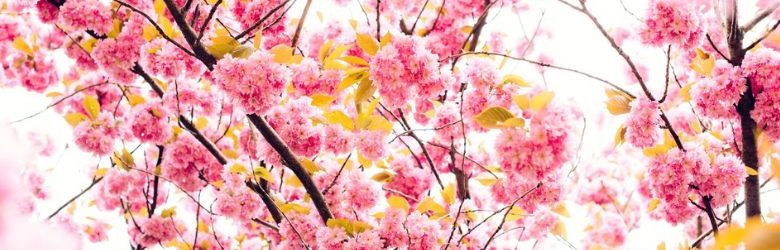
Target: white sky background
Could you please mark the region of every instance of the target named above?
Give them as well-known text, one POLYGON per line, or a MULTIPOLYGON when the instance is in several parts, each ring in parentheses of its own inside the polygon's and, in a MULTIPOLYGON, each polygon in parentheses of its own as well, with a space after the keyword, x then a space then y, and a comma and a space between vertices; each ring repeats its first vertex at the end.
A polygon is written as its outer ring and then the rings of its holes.
MULTIPOLYGON (((515 48, 515 41, 522 35, 520 20, 530 37, 543 11, 542 25, 552 32, 552 39, 538 39, 536 45, 538 51, 543 51, 554 60, 553 64, 576 69, 602 77, 638 94, 638 85, 620 84, 627 81, 625 74, 625 63, 586 17, 553 0, 532 0, 532 9, 519 17, 506 8, 498 12, 494 8, 483 33, 481 41, 486 41, 492 31, 500 30, 510 36, 505 43, 506 48, 515 48)), ((86 153, 81 152, 72 145, 65 149, 67 143, 72 142, 72 131, 60 114, 48 111, 32 119, 15 125, 18 130, 42 132, 51 136, 57 144, 53 157, 40 159, 41 167, 52 170, 47 183, 52 199, 39 205, 40 217, 44 217, 89 184, 89 171, 98 161, 86 153)), ((614 117, 608 114, 604 104, 604 84, 575 74, 549 69, 545 75, 549 88, 555 91, 557 100, 569 98, 583 111, 588 123, 581 153, 583 163, 596 158, 601 150, 612 145, 614 133, 625 117, 614 117), (606 116, 607 123, 602 126, 597 124, 601 116, 606 116)), ((13 89, 0 89, 0 121, 16 120, 41 110, 51 101, 42 95, 29 93, 17 86, 13 89)), ((672 230, 668 224, 643 218, 642 226, 629 234, 626 244, 627 249, 654 248, 663 239, 668 246, 675 246, 683 237, 679 227, 672 230)), ((660 48, 650 48, 631 42, 623 47, 634 61, 647 67, 650 71, 649 84, 652 91, 658 95, 663 91, 665 57, 660 48)), ((641 23, 626 13, 618 0, 589 0, 588 5, 606 28, 624 27, 633 30, 641 23)), ((316 29, 319 22, 313 13, 320 10, 326 20, 348 17, 362 22, 366 19, 354 0, 348 9, 336 8, 326 1, 315 1, 304 31, 316 29)), ((125 249, 128 241, 123 221, 115 212, 107 216, 94 218, 116 224, 110 235, 110 243, 103 243, 88 247, 90 249, 125 249)), ((585 210, 570 204, 571 219, 566 219, 570 242, 579 247, 586 221, 585 210)), ((542 84, 542 79, 533 66, 520 62, 508 61, 503 73, 513 72, 536 84, 542 84)), ((624 0, 628 9, 640 16, 644 15, 647 0, 624 0)), ((751 18, 756 11, 752 1, 740 1, 740 9, 743 18, 751 18)), ((775 191, 763 195, 762 201, 766 207, 770 202, 776 207, 779 200, 775 191)), ((299 17, 304 1, 299 1, 289 13, 290 17, 299 17)), ((544 247, 567 248, 566 244, 553 242, 544 247)), ((82 197, 80 205, 91 198, 89 194, 82 197)), ((744 211, 738 211, 734 218, 743 218, 744 211)), ((59 68, 64 69, 70 66, 64 61, 59 68)), ((756 30, 763 30, 766 25, 762 23, 756 30)), ((775 184, 770 184, 767 189, 773 188, 775 184)), ((81 212, 76 215, 88 215, 81 212)), ((171 202, 177 199, 172 197, 171 202)))

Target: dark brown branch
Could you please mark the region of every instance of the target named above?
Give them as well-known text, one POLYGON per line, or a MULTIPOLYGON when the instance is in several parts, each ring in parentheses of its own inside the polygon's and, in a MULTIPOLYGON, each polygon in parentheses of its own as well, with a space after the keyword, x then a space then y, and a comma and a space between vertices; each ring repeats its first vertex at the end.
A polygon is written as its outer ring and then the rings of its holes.
MULTIPOLYGON (((594 76, 594 75, 577 70, 554 65, 523 58, 511 56, 505 54, 490 52, 466 52, 460 54, 449 56, 452 57, 459 57, 469 55, 486 55, 499 56, 514 60, 520 61, 533 64, 540 66, 574 73, 579 74, 584 76, 604 83, 626 95, 632 98, 637 98, 633 94, 611 82, 600 77, 594 76)), ((446 58, 442 60, 448 60, 446 58)))
MULTIPOLYGON (((299 20, 294 34, 292 40, 291 44, 291 48, 295 48, 300 37, 300 34, 305 21, 311 5, 312 4, 312 0, 307 0, 303 12, 302 12, 300 20, 299 20)), ((293 55, 295 52, 295 50, 293 50, 293 55)))
POLYGON ((211 71, 216 63, 216 58, 207 52, 204 46, 198 40, 198 35, 194 31, 191 26, 187 23, 183 15, 176 6, 173 0, 163 0, 169 11, 173 17, 177 26, 182 33, 185 39, 190 45, 193 51, 195 57, 202 61, 206 67, 211 71))
POLYGON ((296 176, 298 178, 309 195, 323 222, 327 223, 327 221, 333 217, 321 192, 305 169, 284 141, 279 136, 263 117, 261 117, 256 114, 248 114, 247 116, 252 124, 257 128, 266 140, 279 154, 281 158, 286 163, 286 165, 296 176))
MULTIPOLYGON (((423 153, 426 159, 435 178, 442 189, 443 190, 444 189, 443 182, 442 182, 434 164, 429 154, 422 141, 413 131, 409 130, 410 131, 409 136, 413 138, 418 144, 420 146, 423 153)), ((400 121, 404 123, 407 128, 411 129, 410 125, 409 124, 405 118, 403 113, 400 108, 399 110, 398 110, 400 115, 399 115, 401 120, 400 121)))
POLYGON ((778 28, 779 25, 780 27, 780 20, 777 20, 770 30, 769 30, 758 39, 752 43, 747 47, 743 50, 748 51, 749 51, 756 47, 757 45, 765 39, 778 28))
POLYGON ((720 50, 713 41, 708 33, 707 32, 706 37, 709 43, 718 54, 724 59, 729 62, 731 62, 731 59, 729 58, 723 53, 720 50))
POLYGON ((63 209, 68 205, 73 202, 84 194, 91 189, 98 183, 103 180, 103 177, 99 177, 101 178, 94 179, 90 185, 86 188, 70 199, 47 217, 47 220, 52 218, 55 216, 63 209))
POLYGON ((141 15, 145 18, 152 24, 159 34, 162 37, 166 40, 170 42, 183 51, 189 55, 194 56, 196 55, 192 52, 185 48, 180 44, 168 36, 158 24, 147 14, 131 5, 119 0, 114 0, 114 1, 123 6, 124 6, 141 15))
POLYGON ((512 202, 510 206, 504 208, 507 209, 507 210, 502 219, 502 220, 496 229, 488 240, 482 250, 487 249, 487 248, 496 235, 501 229, 506 221, 507 218, 512 209, 516 204, 517 202, 533 191, 538 188, 543 184, 540 182, 533 188, 527 191, 520 197, 516 199, 512 202))
POLYGON ((222 0, 217 0, 213 6, 212 7, 207 17, 204 21, 198 33, 197 41, 200 41, 202 37, 204 34, 206 28, 209 24, 217 10, 218 6, 224 1, 222 0))
POLYGON ((771 14, 780 7, 780 3, 775 3, 775 4, 771 6, 765 10, 761 12, 754 18, 743 26, 742 25, 741 32, 743 33, 747 33, 759 23, 771 14))
POLYGON ((671 57, 670 53, 671 45, 669 45, 666 52, 666 56, 667 58, 666 63, 665 84, 663 95, 659 100, 658 102, 662 104, 665 100, 667 96, 670 78, 670 61, 671 57))
POLYGON ((240 33, 235 37, 236 40, 240 40, 243 37, 247 35, 251 32, 258 27, 272 15, 277 11, 287 4, 290 0, 285 0, 285 1, 276 6, 267 13, 260 19, 254 23, 248 28, 240 33))
POLYGON ((259 195, 272 217, 275 223, 278 224, 282 222, 282 215, 281 211, 273 200, 270 195, 267 191, 267 189, 262 186, 250 181, 246 181, 245 184, 252 190, 259 195))

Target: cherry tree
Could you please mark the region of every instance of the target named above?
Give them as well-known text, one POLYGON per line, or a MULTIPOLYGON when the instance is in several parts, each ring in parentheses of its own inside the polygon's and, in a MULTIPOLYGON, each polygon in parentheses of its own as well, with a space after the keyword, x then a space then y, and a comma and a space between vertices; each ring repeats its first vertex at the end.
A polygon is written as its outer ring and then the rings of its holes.
POLYGON ((43 110, 0 127, 6 146, 18 141, 25 152, 2 157, 1 218, 27 216, 37 223, 16 231, 14 220, 0 222, 0 244, 16 249, 35 248, 37 238, 52 237, 50 248, 79 248, 101 244, 139 249, 433 249, 503 249, 517 246, 623 248, 631 235, 664 248, 664 239, 636 233, 648 222, 662 222, 667 229, 680 225, 684 248, 723 247, 746 243, 749 248, 770 249, 778 240, 766 236, 780 231, 771 201, 762 200, 780 166, 776 144, 780 136, 780 7, 777 1, 695 0, 648 0, 635 9, 615 0, 626 20, 608 24, 593 0, 530 1, 518 0, 345 1, 245 0, 0 0, 1 87, 43 94, 51 101, 43 110), (85 182, 81 192, 62 199, 48 195, 56 176, 41 170, 37 157, 51 157, 57 146, 40 131, 24 135, 15 130, 52 111, 71 126, 70 143, 90 156, 83 168, 85 182), (558 63, 544 43, 555 41, 561 31, 545 26, 545 13, 552 9, 574 17, 598 36, 596 45, 610 51, 601 56, 622 66, 597 73, 558 63), (547 75, 564 72, 605 91, 603 96, 588 96, 607 104, 596 108, 582 107, 575 98, 564 98, 548 85, 547 75), (537 17, 536 27, 496 25, 497 17, 537 17), (609 142, 584 144, 587 131, 609 142), (55 211, 41 211, 41 202, 58 202, 55 211), (97 214, 118 219, 116 224, 93 218, 97 214), (359 11, 352 18, 341 14, 350 9, 359 11), (41 237, 38 227, 52 233, 41 237))

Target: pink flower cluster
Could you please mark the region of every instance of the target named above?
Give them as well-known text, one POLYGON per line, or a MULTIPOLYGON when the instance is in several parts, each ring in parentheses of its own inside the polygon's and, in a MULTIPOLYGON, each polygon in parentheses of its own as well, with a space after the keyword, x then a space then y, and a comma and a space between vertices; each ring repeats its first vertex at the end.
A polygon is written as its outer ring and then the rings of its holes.
POLYGON ((387 103, 385 104, 394 107, 401 107, 409 98, 418 85, 422 83, 431 81, 437 78, 439 65, 437 56, 426 49, 420 38, 416 37, 402 36, 392 38, 394 39, 391 43, 381 48, 370 62, 370 76, 374 83, 378 86, 379 92, 387 103))
POLYGON ((146 104, 140 105, 134 108, 130 114, 132 115, 129 125, 134 136, 142 142, 150 142, 156 144, 163 144, 171 135, 171 128, 167 121, 169 117, 168 111, 158 102, 153 102, 146 104))
POLYGON ((660 216, 670 223, 677 224, 691 218, 695 213, 697 208, 690 204, 689 198, 691 194, 701 197, 710 195, 713 199, 713 207, 717 208, 726 204, 735 197, 742 180, 745 176, 743 165, 737 159, 732 156, 719 155, 714 157, 712 163, 709 156, 701 147, 688 147, 685 152, 675 148, 665 154, 655 157, 648 167, 648 185, 654 197, 660 199, 661 203, 657 210, 660 216))
POLYGON ((202 64, 193 57, 188 55, 180 49, 171 43, 161 38, 157 38, 141 47, 140 60, 140 65, 151 74, 158 75, 166 79, 174 79, 178 76, 184 73, 190 73, 187 75, 199 75, 203 70, 202 64))
POLYGON ((120 33, 115 39, 105 39, 98 41, 92 51, 92 56, 97 63, 105 72, 109 76, 116 81, 125 84, 131 83, 137 77, 130 70, 140 57, 139 53, 141 46, 146 42, 143 38, 143 27, 145 20, 140 15, 133 15, 125 24, 120 33))
POLYGON ((391 162, 391 166, 395 174, 391 181, 385 184, 384 187, 411 197, 418 198, 422 196, 432 185, 433 178, 431 170, 427 168, 421 168, 413 164, 414 161, 408 158, 396 158, 391 162))
POLYGON ((46 0, 38 0, 35 6, 38 12, 38 16, 42 22, 46 23, 50 23, 56 20, 57 19, 58 11, 59 11, 58 7, 51 3, 50 1, 46 0))
POLYGON ((325 125, 323 129, 324 130, 323 139, 323 146, 326 152, 330 152, 334 154, 342 154, 351 151, 353 148, 353 142, 351 133, 347 131, 342 127, 338 125, 325 125))
POLYGON ((745 78, 742 68, 733 66, 724 60, 718 60, 713 68, 712 77, 703 79, 699 82, 695 84, 691 93, 696 105, 697 111, 705 116, 717 119, 728 119, 736 117, 736 113, 735 104, 738 102, 741 95, 746 89, 745 78))
POLYGON ((294 65, 290 68, 295 73, 292 77, 292 84, 295 88, 296 92, 302 95, 310 96, 318 93, 330 95, 334 94, 336 88, 340 83, 342 76, 341 71, 337 70, 331 70, 321 69, 319 64, 311 58, 305 58, 300 64, 294 65))
POLYGON ((646 98, 641 97, 633 101, 631 110, 625 123, 626 131, 625 135, 628 141, 634 146, 642 148, 654 145, 660 136, 660 131, 658 127, 661 121, 660 120, 657 103, 646 98))
POLYGON ((263 115, 273 107, 280 103, 284 87, 289 78, 289 73, 285 67, 273 61, 272 55, 264 51, 257 51, 246 59, 234 58, 229 55, 218 62, 212 73, 214 81, 225 91, 227 95, 243 108, 248 113, 254 113, 259 115, 263 115))
POLYGON ((751 81, 751 86, 756 99, 755 104, 755 108, 751 111, 751 115, 755 120, 760 128, 764 129, 770 137, 776 139, 780 138, 780 83, 780 52, 769 49, 762 49, 747 55, 743 63, 743 68, 751 81))
POLYGON ((223 167, 193 136, 185 132, 179 134, 177 139, 166 147, 163 158, 162 169, 163 176, 180 186, 184 191, 193 192, 202 188, 205 184, 220 180, 223 167))
POLYGON ((695 12, 684 0, 652 0, 649 5, 648 12, 644 20, 644 25, 639 32, 641 38, 644 43, 656 46, 662 45, 666 43, 675 45, 684 49, 688 49, 697 46, 702 36, 701 28, 699 26, 700 22, 695 12))
POLYGON ((430 219, 425 215, 416 212, 406 215, 406 211, 401 211, 397 209, 388 209, 379 224, 379 236, 385 240, 386 247, 390 247, 421 250, 424 249, 434 249, 439 247, 442 243, 440 242, 441 232, 441 225, 430 219))
POLYGON ((317 114, 318 110, 310 105, 311 99, 307 97, 299 97, 301 98, 289 100, 285 105, 275 107, 268 113, 268 121, 271 126, 287 144, 294 153, 299 156, 311 157, 317 154, 320 150, 322 146, 322 126, 313 126, 310 118, 317 114))
MULTIPOLYGON (((231 12, 237 21, 241 24, 241 28, 246 29, 265 16, 275 7, 285 2, 281 0, 259 1, 253 1, 235 0, 230 2, 231 4, 231 12)), ((270 34, 276 34, 284 30, 284 26, 286 15, 283 15, 284 11, 277 11, 268 18, 259 26, 264 28, 263 32, 270 32, 270 34), (278 19, 282 19, 278 23, 268 27, 278 19)))
POLYGON ((163 218, 158 216, 154 216, 151 218, 138 218, 138 228, 134 226, 129 226, 129 231, 132 241, 146 247, 150 247, 158 244, 162 244, 173 239, 176 235, 176 223, 170 218, 163 218))
MULTIPOLYGON (((65 24, 74 28, 91 30, 100 34, 105 34, 109 32, 113 26, 112 19, 112 11, 110 7, 105 5, 98 0, 67 0, 59 9, 59 16, 61 21, 65 24)), ((51 11, 49 6, 40 6, 49 14, 51 11)), ((44 15, 44 19, 48 19, 48 15, 44 15)))
POLYGON ((387 144, 385 141, 386 134, 381 131, 367 131, 362 131, 356 134, 353 143, 354 141, 355 146, 362 156, 370 160, 378 160, 383 157, 384 157, 387 152, 387 144))
POLYGON ((262 209, 260 206, 261 201, 259 196, 248 189, 243 180, 242 175, 233 173, 225 173, 225 184, 217 193, 216 198, 217 200, 215 209, 217 213, 239 221, 248 221, 254 218, 258 218, 258 214, 262 209))
POLYGON ((104 156, 113 152, 114 146, 114 140, 119 137, 119 130, 111 114, 109 113, 101 113, 92 121, 83 121, 75 127, 73 132, 74 134, 75 144, 81 149, 99 156, 104 156))

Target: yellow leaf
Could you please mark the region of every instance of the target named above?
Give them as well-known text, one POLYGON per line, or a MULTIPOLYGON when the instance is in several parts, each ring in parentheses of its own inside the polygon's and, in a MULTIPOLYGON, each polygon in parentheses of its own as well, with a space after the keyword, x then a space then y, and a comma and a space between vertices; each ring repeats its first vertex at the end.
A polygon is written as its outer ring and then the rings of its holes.
POLYGON ((303 186, 300 180, 294 175, 286 175, 284 182, 285 184, 294 187, 301 187, 303 186))
POLYGON ((202 130, 207 127, 208 121, 205 117, 199 116, 201 117, 197 117, 194 123, 195 127, 199 130, 202 130))
POLYGON ((550 91, 543 91, 533 96, 530 101, 530 108, 535 111, 539 111, 545 108, 553 98, 554 97, 554 93, 550 91))
POLYGON ((222 150, 223 155, 230 159, 237 159, 239 156, 238 152, 236 150, 230 149, 224 149, 226 150, 222 150))
POLYGON ((104 176, 107 172, 110 169, 108 168, 100 168, 95 171, 95 178, 100 178, 104 176))
POLYGON ((163 218, 167 218, 175 215, 176 213, 176 207, 172 207, 170 208, 164 209, 161 214, 162 219, 163 218))
POLYGON ((491 175, 487 174, 489 175, 482 175, 475 178, 478 182, 484 186, 491 186, 497 182, 499 180, 497 179, 491 175))
POLYGON ((33 48, 27 44, 27 43, 22 36, 18 36, 14 39, 13 43, 13 47, 16 49, 26 53, 28 55, 32 56, 34 52, 33 48))
POLYGON ((349 45, 340 45, 334 48, 333 48, 332 52, 327 56, 323 62, 324 63, 323 68, 326 69, 343 69, 347 66, 337 59, 342 56, 351 46, 349 45))
POLYGON ((393 124, 383 117, 379 115, 370 115, 363 119, 360 119, 358 123, 359 123, 361 129, 372 131, 382 131, 388 133, 392 130, 393 124))
POLYGON ((679 92, 678 95, 682 97, 683 101, 687 102, 691 100, 691 94, 690 92, 692 88, 694 85, 694 83, 690 83, 682 87, 679 92))
POLYGON ((347 71, 345 75, 346 75, 342 80, 339 85, 336 91, 340 91, 345 89, 351 86, 357 82, 362 80, 363 78, 368 76, 368 68, 362 67, 364 68, 356 68, 359 70, 355 71, 347 71))
POLYGON ((354 56, 344 56, 340 58, 339 59, 348 63, 355 66, 368 66, 368 62, 362 58, 354 56))
POLYGON ((260 49, 260 48, 262 44, 262 33, 260 32, 256 32, 253 38, 252 37, 253 48, 256 50, 260 49))
POLYGON ((235 163, 229 168, 229 172, 232 173, 246 173, 247 171, 246 167, 243 164, 239 163, 235 163))
POLYGON ((97 41, 98 40, 94 38, 91 38, 87 39, 83 39, 80 43, 81 47, 85 49, 88 53, 91 53, 97 41))
POLYGON ((392 208, 398 209, 404 212, 408 211, 410 206, 406 199, 400 196, 396 195, 392 195, 387 199, 388 205, 392 208))
POLYGON ((268 51, 274 55, 274 61, 281 64, 290 65, 300 63, 304 58, 299 54, 293 55, 294 49, 288 45, 284 44, 278 44, 268 51))
POLYGON ((207 46, 206 49, 209 53, 219 59, 223 57, 227 54, 235 50, 240 44, 240 43, 230 36, 229 32, 223 27, 220 26, 215 29, 215 36, 211 38, 211 45, 207 46))
POLYGON ((759 173, 754 169, 750 167, 746 166, 745 165, 745 170, 748 175, 758 175, 759 173))
POLYGON ((71 125, 73 127, 77 126, 77 125, 86 120, 89 120, 89 118, 85 115, 81 113, 69 113, 65 115, 65 118, 69 125, 71 125))
POLYGON ((448 204, 452 204, 455 200, 455 186, 453 183, 449 183, 441 192, 442 197, 445 203, 448 204))
POLYGON ((379 48, 381 48, 385 46, 391 42, 393 37, 391 33, 390 32, 386 32, 384 36, 381 37, 379 45, 379 48))
POLYGON ((660 202, 660 199, 658 198, 654 198, 649 201, 649 203, 647 209, 648 212, 652 212, 656 209, 660 202))
POLYGON ((371 35, 367 34, 357 34, 356 37, 356 42, 359 47, 366 53, 369 55, 374 56, 379 48, 379 44, 377 42, 371 35))
POLYGON ((696 52, 696 57, 692 59, 690 66, 692 70, 704 76, 710 76, 712 72, 714 66, 715 60, 712 56, 706 53, 702 49, 698 48, 694 51, 696 52))
POLYGON ((433 197, 428 196, 420 202, 417 206, 416 211, 423 213, 430 211, 434 213, 434 215, 439 215, 446 214, 446 211, 444 207, 433 199, 433 197))
POLYGON ((569 218, 570 216, 569 212, 565 203, 563 202, 558 202, 552 210, 554 212, 558 214, 563 217, 569 218))
POLYGON ((666 247, 665 242, 662 242, 657 245, 657 250, 666 250, 666 247))
POLYGON ((153 4, 153 6, 155 13, 159 16, 161 16, 165 14, 166 6, 163 0, 155 0, 153 4))
POLYGON ((329 52, 332 45, 333 41, 329 39, 320 47, 319 52, 319 57, 318 57, 320 62, 324 62, 325 59, 328 52, 329 52))
POLYGON ((294 211, 303 214, 308 214, 310 210, 310 209, 301 205, 294 203, 285 203, 287 204, 283 204, 279 205, 279 209, 283 212, 287 212, 294 211))
POLYGON ((383 171, 376 174, 371 177, 372 179, 378 182, 387 182, 391 180, 393 176, 392 173, 391 173, 387 171, 383 171))
POLYGON ((521 77, 517 75, 513 74, 509 74, 504 76, 502 80, 502 84, 511 83, 519 86, 526 87, 530 87, 531 85, 521 77))
POLYGON ((567 239, 567 232, 564 222, 559 220, 554 227, 551 232, 554 235, 556 235, 560 237, 565 240, 567 239))
POLYGON ((329 124, 338 124, 340 125, 347 130, 351 131, 354 130, 355 126, 353 120, 348 116, 341 111, 339 110, 335 110, 333 111, 327 112, 323 114, 323 116, 329 124))
POLYGON ((325 94, 319 93, 317 93, 313 95, 312 94, 311 99, 312 99, 311 104, 313 106, 321 108, 327 108, 336 98, 330 96, 325 94))
POLYGON ((521 109, 522 110, 527 110, 530 106, 530 98, 527 96, 529 95, 518 95, 513 97, 513 101, 517 107, 521 109))
POLYGON ((515 221, 525 216, 526 214, 526 212, 522 207, 515 205, 511 207, 511 209, 507 212, 506 219, 508 221, 515 221))
POLYGON ((121 152, 121 153, 114 152, 114 158, 115 164, 116 164, 126 170, 128 170, 134 168, 135 166, 134 158, 130 152, 125 148, 123 148, 121 152))
POLYGON ((482 127, 489 128, 497 128, 501 127, 500 124, 509 119, 514 118, 514 115, 507 110, 502 107, 495 106, 493 107, 489 107, 473 118, 477 121, 478 125, 479 123, 482 127))
POLYGON ((175 39, 178 35, 178 34, 173 27, 172 23, 164 16, 159 16, 158 19, 158 24, 162 30, 165 35, 172 39, 175 39))
POLYGON ((312 161, 308 159, 304 158, 302 159, 300 159, 300 163, 309 174, 312 174, 317 172, 323 170, 322 168, 312 161))
POLYGON ((121 30, 122 24, 122 22, 121 21, 117 19, 113 19, 113 22, 112 29, 107 35, 107 37, 112 38, 116 38, 121 30))
POLYGON ((506 120, 500 124, 504 127, 513 128, 515 127, 520 128, 524 127, 525 123, 525 121, 523 118, 519 117, 515 117, 506 120))
POLYGON ((366 168, 373 166, 373 162, 370 160, 369 160, 362 156, 362 155, 359 151, 357 155, 358 157, 358 163, 362 166, 366 168))
POLYGON ((615 136, 614 140, 615 146, 619 146, 620 145, 624 142, 626 130, 625 126, 621 124, 616 133, 615 136))
POLYGON ((616 95, 609 97, 606 102, 607 108, 609 112, 613 115, 619 115, 624 114, 630 112, 631 108, 630 104, 631 100, 630 98, 624 95, 616 95))
POLYGON ((263 167, 259 167, 254 169, 254 176, 257 178, 263 179, 270 182, 271 180, 272 182, 272 176, 269 170, 263 167))
POLYGON ((355 104, 359 111, 360 103, 361 103, 366 100, 373 95, 377 88, 373 86, 372 81, 368 78, 367 77, 362 80, 361 80, 355 93, 355 104))
POLYGON ((100 112, 100 105, 98 101, 95 97, 88 95, 86 96, 85 96, 83 101, 82 104, 84 108, 88 113, 91 119, 93 119, 93 120, 97 118, 100 112))
POLYGON ((241 45, 236 47, 229 53, 234 57, 237 58, 248 58, 254 51, 253 47, 245 45, 241 45))
POLYGON ((142 95, 132 94, 130 95, 128 95, 128 101, 131 106, 134 107, 145 102, 145 100, 142 95))
POLYGON ((157 29, 152 25, 148 24, 143 27, 143 31, 142 35, 144 39, 148 42, 150 42, 156 38, 160 35, 157 29))
POLYGON ((780 160, 779 160, 775 157, 771 157, 771 162, 770 167, 774 176, 775 179, 780 182, 780 160))

